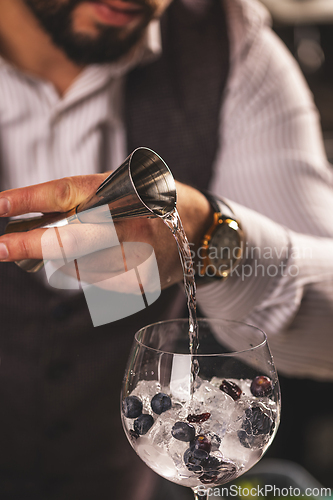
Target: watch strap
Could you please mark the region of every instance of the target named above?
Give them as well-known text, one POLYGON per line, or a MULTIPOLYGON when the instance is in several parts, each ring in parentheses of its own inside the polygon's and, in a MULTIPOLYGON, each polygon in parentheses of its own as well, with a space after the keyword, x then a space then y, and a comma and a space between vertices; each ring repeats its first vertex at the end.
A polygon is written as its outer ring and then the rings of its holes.
POLYGON ((226 218, 235 219, 235 215, 229 206, 223 201, 209 192, 202 190, 202 194, 206 197, 210 204, 214 212, 215 213, 219 213, 226 218))

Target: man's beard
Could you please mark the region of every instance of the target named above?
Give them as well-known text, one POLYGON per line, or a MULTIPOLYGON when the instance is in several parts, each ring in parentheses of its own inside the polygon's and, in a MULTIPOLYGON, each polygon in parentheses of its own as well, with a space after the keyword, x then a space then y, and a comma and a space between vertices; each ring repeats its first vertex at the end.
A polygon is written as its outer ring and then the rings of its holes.
POLYGON ((96 24, 96 28, 99 32, 95 36, 81 33, 75 33, 72 24, 72 14, 76 6, 82 3, 85 0, 67 0, 63 3, 58 0, 25 0, 25 2, 30 8, 46 32, 51 36, 53 43, 63 50, 70 59, 77 64, 82 65, 111 62, 116 60, 129 51, 138 41, 142 36, 146 27, 153 16, 153 8, 142 0, 139 5, 143 5, 144 9, 141 23, 136 28, 129 32, 124 36, 124 30, 121 28, 96 24))

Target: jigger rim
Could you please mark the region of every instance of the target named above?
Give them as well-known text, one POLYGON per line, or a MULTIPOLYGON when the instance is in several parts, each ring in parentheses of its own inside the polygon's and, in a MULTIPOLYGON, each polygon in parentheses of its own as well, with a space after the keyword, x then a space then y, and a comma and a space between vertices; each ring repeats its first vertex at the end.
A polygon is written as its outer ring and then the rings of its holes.
POLYGON ((129 156, 128 163, 128 169, 130 176, 131 182, 136 194, 142 203, 152 214, 156 215, 161 218, 164 218, 171 214, 176 207, 177 203, 177 192, 176 187, 175 180, 171 171, 167 164, 160 155, 150 148, 143 146, 135 148, 129 156), (132 171, 131 171, 133 156, 140 151, 147 151, 153 154, 160 160, 168 174, 168 179, 172 182, 172 186, 170 186, 170 192, 174 191, 174 200, 173 207, 171 208, 162 215, 158 214, 151 208, 147 205, 138 191, 133 179, 132 171))

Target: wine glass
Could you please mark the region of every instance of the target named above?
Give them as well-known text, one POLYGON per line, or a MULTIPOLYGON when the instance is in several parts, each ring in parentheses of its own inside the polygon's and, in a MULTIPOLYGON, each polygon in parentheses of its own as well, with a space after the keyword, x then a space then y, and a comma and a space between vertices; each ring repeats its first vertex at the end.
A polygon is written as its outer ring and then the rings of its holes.
POLYGON ((199 344, 195 353, 189 353, 189 325, 186 319, 159 322, 143 328, 136 333, 124 379, 121 398, 121 413, 124 430, 133 448, 143 461, 158 474, 175 483, 192 488, 195 499, 205 499, 213 488, 235 479, 253 466, 262 456, 273 440, 278 427, 280 416, 280 394, 279 383, 265 333, 255 327, 232 321, 202 318, 198 320, 199 344))

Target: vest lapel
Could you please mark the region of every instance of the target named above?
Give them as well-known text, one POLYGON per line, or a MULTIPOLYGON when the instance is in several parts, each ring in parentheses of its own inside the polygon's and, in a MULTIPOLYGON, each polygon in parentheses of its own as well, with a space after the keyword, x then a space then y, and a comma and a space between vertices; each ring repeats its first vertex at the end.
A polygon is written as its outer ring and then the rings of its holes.
POLYGON ((221 3, 214 0, 207 0, 207 8, 200 15, 194 9, 184 5, 181 0, 174 1, 161 20, 162 42, 163 54, 158 60, 150 64, 134 69, 127 78, 125 106, 125 117, 127 130, 128 152, 140 146, 146 146, 157 152, 168 164, 176 179, 202 189, 208 187, 218 143, 219 118, 222 96, 229 69, 229 56, 227 30, 221 3))

